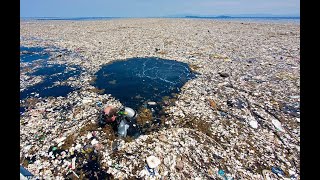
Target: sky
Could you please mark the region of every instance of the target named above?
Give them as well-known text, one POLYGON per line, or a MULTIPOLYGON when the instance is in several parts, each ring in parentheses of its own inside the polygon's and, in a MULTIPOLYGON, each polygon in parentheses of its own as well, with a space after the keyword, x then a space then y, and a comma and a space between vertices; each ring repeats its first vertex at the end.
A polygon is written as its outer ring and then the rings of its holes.
POLYGON ((224 15, 237 15, 260 14, 286 16, 300 16, 300 0, 20 0, 20 17, 158 17, 182 15, 193 15, 206 16, 211 15, 215 16, 224 15))

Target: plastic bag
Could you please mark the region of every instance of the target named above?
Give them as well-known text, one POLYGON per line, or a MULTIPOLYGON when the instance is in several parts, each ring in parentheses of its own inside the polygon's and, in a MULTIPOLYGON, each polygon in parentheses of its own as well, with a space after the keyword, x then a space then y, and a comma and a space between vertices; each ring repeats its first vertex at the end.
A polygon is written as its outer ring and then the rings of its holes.
POLYGON ((121 120, 121 121, 118 127, 118 135, 121 136, 126 137, 127 133, 127 129, 129 128, 129 125, 128 125, 126 120, 121 120))

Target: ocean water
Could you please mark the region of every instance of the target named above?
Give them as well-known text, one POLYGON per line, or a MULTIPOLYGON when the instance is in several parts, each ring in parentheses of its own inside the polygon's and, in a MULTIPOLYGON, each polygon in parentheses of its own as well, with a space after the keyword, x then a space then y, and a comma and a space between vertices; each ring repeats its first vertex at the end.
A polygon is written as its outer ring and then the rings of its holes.
MULTIPOLYGON (((62 82, 66 80, 71 77, 75 77, 79 76, 81 72, 81 68, 77 66, 68 66, 61 64, 49 64, 48 61, 51 56, 50 52, 66 52, 66 50, 54 49, 55 48, 33 47, 28 47, 20 46, 20 62, 24 63, 26 62, 30 63, 26 67, 34 68, 32 72, 27 72, 26 74, 32 77, 35 76, 43 76, 44 80, 41 82, 27 88, 20 92, 20 101, 29 97, 47 97, 51 96, 53 97, 64 96, 77 89, 70 86, 64 85, 54 85, 58 82, 62 82), (36 65, 34 61, 38 61, 36 65), (37 60, 41 60, 40 62, 37 60)), ((20 113, 22 110, 20 107, 20 113)))
POLYGON ((300 18, 298 17, 189 17, 187 18, 196 19, 210 19, 218 21, 222 21, 239 22, 247 22, 264 23, 278 23, 282 24, 283 23, 287 23, 300 24, 300 18))
POLYGON ((29 87, 20 93, 20 99, 24 99, 28 97, 32 97, 36 94, 39 94, 39 97, 47 97, 51 96, 53 97, 64 96, 77 89, 70 86, 62 85, 54 85, 56 81, 57 82, 61 82, 65 81, 70 77, 75 77, 79 75, 81 71, 82 70, 78 67, 74 66, 72 70, 68 69, 66 65, 53 64, 55 65, 46 65, 39 68, 34 72, 32 73, 28 73, 28 75, 35 76, 40 76, 40 75, 45 77, 43 81, 33 86, 29 87))
POLYGON ((148 58, 133 58, 122 61, 116 61, 110 64, 104 66, 95 74, 97 78, 93 85, 99 89, 104 89, 106 94, 110 94, 114 97, 120 100, 122 104, 135 110, 139 113, 138 111, 141 107, 150 109, 152 113, 152 118, 149 123, 142 126, 137 124, 136 120, 134 119, 126 123, 130 126, 127 131, 127 135, 133 137, 138 137, 139 135, 151 130, 151 128, 160 127, 161 120, 160 119, 162 107, 161 105, 163 96, 173 97, 172 93, 179 93, 181 88, 187 81, 196 77, 196 75, 190 71, 189 65, 176 61, 150 57, 148 58), (148 105, 148 102, 156 102, 156 105, 148 105))
POLYGON ((151 58, 134 58, 123 61, 117 61, 102 67, 96 74, 97 79, 93 85, 100 89, 105 89, 105 93, 111 94, 116 98, 124 105, 132 108, 137 109, 148 102, 152 101, 157 102, 161 101, 164 96, 171 96, 172 93, 179 93, 182 86, 189 80, 196 76, 192 73, 188 65, 184 63, 176 61, 149 57, 151 58))
MULTIPOLYGON (((289 23, 300 24, 300 17, 205 17, 191 16, 187 16, 185 17, 153 17, 156 18, 179 18, 206 19, 210 19, 220 21, 227 21, 246 22, 269 23, 289 23)), ((86 21, 105 20, 120 19, 127 18, 131 18, 129 17, 74 17, 70 18, 66 17, 21 17, 23 18, 19 18, 23 21, 44 20, 57 20, 78 21, 86 21)))
POLYGON ((44 48, 40 47, 25 47, 21 46, 20 49, 20 61, 23 62, 31 62, 35 60, 44 59, 48 59, 50 56, 48 52, 46 52, 44 48))

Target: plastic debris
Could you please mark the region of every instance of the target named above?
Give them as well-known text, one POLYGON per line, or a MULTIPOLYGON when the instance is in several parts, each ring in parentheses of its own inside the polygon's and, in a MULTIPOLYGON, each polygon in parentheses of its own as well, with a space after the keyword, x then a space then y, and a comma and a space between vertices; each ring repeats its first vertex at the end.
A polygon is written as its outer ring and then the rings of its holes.
POLYGON ((87 104, 92 102, 92 100, 88 98, 86 98, 82 100, 82 104, 87 104))
POLYGON ((130 118, 134 118, 136 116, 136 112, 131 108, 127 107, 125 107, 126 117, 130 118))
POLYGON ((218 175, 222 178, 226 180, 227 180, 227 178, 224 171, 221 169, 218 170, 218 175))
POLYGON ((152 102, 148 102, 148 105, 156 105, 158 103, 154 102, 150 101, 152 102))
POLYGON ((91 135, 93 134, 89 132, 87 135, 87 139, 89 139, 94 136, 91 135))
POLYGON ((75 169, 75 165, 76 157, 75 157, 71 159, 73 160, 72 161, 71 166, 72 164, 71 169, 75 169))
POLYGON ((79 179, 79 176, 72 170, 71 170, 74 175, 79 179))
POLYGON ((126 120, 121 120, 121 121, 118 127, 118 135, 124 137, 126 137, 127 133, 127 129, 129 128, 129 125, 128 125, 126 120))
POLYGON ((151 176, 155 176, 155 169, 154 168, 150 168, 147 164, 147 166, 145 166, 147 170, 151 176))
POLYGON ((67 137, 62 137, 55 140, 57 141, 55 142, 59 143, 65 140, 66 138, 67 137))
POLYGON ((75 147, 75 148, 78 152, 81 148, 83 146, 81 144, 77 144, 75 147))
POLYGON ((74 149, 76 148, 72 147, 69 149, 70 156, 71 155, 75 154, 74 153, 74 149))
POLYGON ((271 170, 272 172, 278 175, 282 175, 283 176, 284 174, 283 170, 278 167, 272 167, 271 170))
POLYGON ((91 142, 91 143, 93 146, 97 144, 99 142, 95 139, 94 138, 91 142))
POLYGON ((102 107, 102 102, 98 101, 97 104, 98 107, 102 107))
POLYGON ((150 156, 146 158, 147 163, 150 168, 155 168, 161 163, 160 159, 154 156, 150 156))
POLYGON ((255 129, 258 128, 258 124, 256 120, 250 120, 249 123, 250 126, 255 129))
POLYGON ((276 119, 272 119, 272 123, 276 128, 278 130, 282 132, 284 132, 285 131, 282 126, 280 122, 277 120, 276 119))
MULTIPOLYGON (((140 170, 144 169, 147 177, 150 173, 144 166, 138 167, 151 153, 161 159, 161 164, 157 167, 162 178, 169 177, 173 179, 208 179, 207 170, 212 168, 212 177, 217 178, 217 167, 207 167, 207 161, 220 167, 233 167, 232 173, 237 175, 237 179, 262 179, 262 174, 257 173, 261 166, 270 167, 269 179, 280 179, 271 170, 272 165, 283 168, 289 166, 296 174, 287 177, 300 179, 300 155, 300 125, 297 121, 300 116, 299 106, 300 68, 299 48, 300 26, 289 24, 258 24, 247 22, 243 24, 228 22, 206 22, 200 19, 196 21, 139 19, 134 21, 121 21, 116 20, 100 22, 73 21, 72 27, 63 22, 57 26, 51 26, 51 20, 45 23, 34 21, 30 23, 21 21, 21 46, 55 46, 65 48, 69 51, 59 59, 53 57, 48 62, 41 60, 38 64, 21 63, 20 82, 21 92, 37 84, 41 84, 46 76, 29 75, 41 68, 41 64, 55 65, 64 63, 68 68, 72 65, 79 65, 83 71, 80 76, 67 80, 59 80, 59 84, 70 85, 80 90, 71 92, 65 97, 37 98, 33 97, 20 101, 25 110, 20 117, 21 123, 20 130, 21 164, 28 164, 28 168, 34 175, 48 179, 68 179, 65 175, 70 168, 68 163, 63 167, 65 161, 71 162, 72 158, 76 156, 76 173, 80 175, 80 168, 88 164, 87 153, 82 155, 81 150, 86 145, 91 145, 93 137, 100 141, 93 148, 102 156, 96 159, 101 167, 110 167, 107 162, 116 162, 121 165, 122 169, 108 168, 104 169, 100 167, 82 175, 97 176, 102 179, 99 172, 106 171, 117 179, 128 179, 137 177, 140 170), (89 82, 102 65, 129 57, 154 56, 149 47, 161 45, 162 39, 167 53, 163 57, 197 66, 194 70, 201 75, 183 85, 178 95, 165 100, 166 107, 164 109, 162 122, 166 127, 159 130, 150 122, 150 133, 145 134, 131 142, 126 142, 116 150, 120 152, 112 152, 112 143, 118 140, 110 125, 101 128, 94 123, 106 104, 118 109, 128 102, 121 102, 111 94, 102 94, 89 82), (272 114, 277 109, 286 121, 280 121, 282 129, 291 131, 277 137, 274 131, 270 131, 267 121, 275 131, 275 128, 271 121, 275 118, 272 114), (250 106, 262 123, 258 119, 258 129, 253 129, 249 124, 252 114, 248 111, 250 106), (231 108, 226 101, 247 98, 247 103, 240 109, 234 103, 231 108), (181 156, 188 160, 182 160, 184 164, 183 173, 179 173, 175 161, 181 156), (219 107, 215 112, 211 110, 207 98, 213 99, 219 107), (63 136, 70 137, 64 141, 63 148, 52 149, 62 142, 54 142, 63 136), (89 30, 91 35, 84 38, 73 35, 75 31, 85 35, 89 30), (97 130, 97 135, 87 139, 87 133, 97 130), (230 77, 222 78, 217 72, 228 72, 230 77), (60 151, 66 147, 66 158, 60 157, 60 151), (227 53, 215 58, 210 54, 223 52, 227 53), (210 31, 210 38, 206 38, 209 33, 201 33, 203 28, 210 31), (152 38, 155 31, 160 32, 159 38, 152 38), (106 148, 100 151, 96 149, 100 143, 106 148), (253 78, 258 76, 264 77, 261 82, 253 78), (43 142, 39 141, 42 135, 47 135, 43 142), (166 137, 165 141, 160 140, 160 134, 166 137), (63 29, 65 36, 57 36, 63 29), (232 59, 232 63, 224 62, 227 58, 232 59), (222 149, 214 140, 224 145, 222 149), (120 36, 126 36, 125 44, 120 36), (278 77, 278 73, 285 73, 283 77, 278 77), (75 149, 73 153, 70 149, 71 145, 75 149), (96 47, 99 41, 105 42, 96 47), (289 158, 285 151, 291 152, 289 158), (248 58, 253 60, 247 65, 248 58), (93 103, 86 102, 89 98, 93 103), (177 23, 180 26, 170 26, 177 23), (249 155, 259 153, 259 156, 249 155), (30 144, 31 148, 25 150, 30 144), (279 60, 282 55, 284 60, 279 60), (33 157, 36 161, 30 161, 33 157), (235 43, 224 43, 231 41, 235 43)), ((144 104, 146 108, 150 107, 147 100, 144 104)), ((127 134, 133 124, 138 122, 132 121, 127 134)), ((121 122, 122 115, 116 118, 121 122)), ((55 57, 60 51, 52 53, 55 57)), ((150 69, 144 69, 147 74, 150 69)), ((228 177, 227 170, 223 169, 228 177)))

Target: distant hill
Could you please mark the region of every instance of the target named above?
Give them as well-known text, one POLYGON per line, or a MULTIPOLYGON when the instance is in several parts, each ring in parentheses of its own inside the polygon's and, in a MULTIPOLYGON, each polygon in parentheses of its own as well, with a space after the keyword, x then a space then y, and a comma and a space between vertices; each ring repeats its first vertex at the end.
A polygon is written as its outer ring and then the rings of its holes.
POLYGON ((215 15, 206 15, 188 14, 178 14, 174 15, 165 16, 163 17, 180 18, 290 18, 288 17, 292 18, 292 17, 296 18, 300 18, 300 15, 298 14, 286 15, 282 15, 264 14, 237 14, 231 15, 233 14, 215 15))

